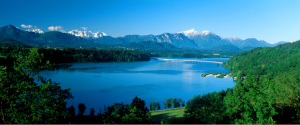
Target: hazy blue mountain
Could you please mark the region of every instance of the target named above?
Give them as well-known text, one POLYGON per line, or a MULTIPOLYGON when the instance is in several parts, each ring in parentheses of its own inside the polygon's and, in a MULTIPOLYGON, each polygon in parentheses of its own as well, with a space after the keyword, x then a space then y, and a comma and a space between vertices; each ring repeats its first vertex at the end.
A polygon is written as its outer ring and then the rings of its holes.
POLYGON ((11 38, 5 37, 0 37, 0 47, 9 47, 14 48, 18 47, 23 48, 32 48, 30 46, 23 44, 11 38))
POLYGON ((233 45, 218 45, 220 46, 216 46, 209 49, 209 50, 220 51, 224 51, 237 52, 241 52, 242 50, 237 47, 233 45))
POLYGON ((232 45, 232 44, 228 42, 221 39, 222 38, 217 35, 213 34, 209 34, 207 35, 199 36, 195 36, 193 39, 195 42, 199 47, 200 48, 210 48, 222 45, 232 45))
POLYGON ((165 34, 157 35, 156 37, 156 41, 160 43, 164 43, 163 42, 169 43, 179 48, 185 47, 194 48, 198 48, 197 44, 195 44, 195 42, 183 34, 179 33, 172 34, 170 33, 163 33, 165 34))
POLYGON ((263 40, 260 40, 260 41, 254 38, 247 38, 249 39, 245 39, 241 45, 238 46, 241 48, 246 47, 246 46, 261 47, 268 47, 271 45, 263 40))
POLYGON ((240 47, 240 46, 243 42, 243 40, 237 37, 228 37, 230 38, 226 38, 222 40, 229 42, 233 45, 238 46, 236 47, 240 47))
POLYGON ((272 47, 276 46, 280 44, 291 43, 286 41, 285 41, 281 41, 274 44, 271 44, 271 48, 272 47))
POLYGON ((127 35, 121 38, 123 39, 128 43, 134 42, 137 43, 141 41, 154 41, 156 40, 153 40, 157 38, 153 35, 127 35))
POLYGON ((91 40, 95 43, 105 44, 110 45, 119 45, 117 44, 124 45, 131 43, 129 42, 128 42, 122 38, 120 37, 115 38, 110 36, 102 36, 102 37, 91 40))
POLYGON ((230 42, 233 45, 237 46, 237 47, 241 48, 249 46, 256 47, 268 47, 272 45, 273 44, 270 44, 264 41, 265 40, 260 40, 260 41, 254 38, 250 38, 243 40, 239 38, 235 37, 229 37, 231 38, 226 38, 222 40, 230 42))
POLYGON ((42 34, 38 37, 34 39, 35 41, 40 43, 41 44, 51 45, 56 46, 67 45, 74 44, 78 45, 82 44, 83 45, 88 43, 92 43, 93 42, 84 38, 78 37, 65 33, 60 32, 56 31, 52 31, 50 32, 46 32, 42 34))
POLYGON ((159 43, 164 47, 166 48, 164 49, 179 49, 177 47, 171 44, 165 42, 161 42, 163 43, 159 43))
POLYGON ((256 47, 250 46, 246 46, 241 48, 240 47, 241 51, 248 51, 255 48, 256 47))
POLYGON ((11 38, 24 44, 36 44, 34 40, 35 38, 39 37, 40 34, 32 32, 24 31, 19 29, 12 25, 8 25, 6 26, 0 27, 0 37, 6 37, 11 38))
POLYGON ((134 49, 144 49, 144 45, 141 45, 137 43, 133 42, 130 43, 126 45, 124 45, 125 48, 134 49))
POLYGON ((11 38, 21 43, 32 46, 40 45, 59 46, 67 46, 78 47, 82 45, 83 46, 97 46, 99 43, 98 44, 94 42, 81 37, 77 37, 73 35, 56 31, 45 32, 45 33, 40 34, 32 32, 24 31, 17 28, 12 25, 6 25, 8 26, 1 27, 0 30, 0 37, 6 37, 11 38))
POLYGON ((128 44, 132 42, 138 43, 141 41, 153 41, 159 43, 168 43, 180 48, 181 47, 187 47, 194 48, 198 48, 194 41, 185 36, 186 35, 176 33, 174 34, 168 33, 164 33, 164 34, 153 36, 155 35, 142 35, 144 36, 136 35, 127 35, 123 37, 119 37, 115 38, 108 36, 104 36, 93 40, 93 41, 97 41, 98 43, 112 45, 120 44, 124 45, 128 44))
POLYGON ((231 43, 227 41, 222 40, 222 38, 220 36, 208 31, 204 31, 200 32, 196 31, 193 29, 185 31, 181 32, 177 32, 183 34, 189 38, 189 39, 193 40, 198 47, 198 48, 205 49, 206 49, 222 45, 231 45, 231 43))
POLYGON ((102 32, 93 33, 91 32, 86 32, 72 31, 72 33, 64 33, 55 31, 47 32, 40 34, 32 32, 24 31, 17 28, 12 25, 8 25, 0 28, 0 37, 6 37, 11 38, 21 43, 26 44, 32 46, 39 45, 62 46, 72 46, 77 47, 81 46, 90 47, 116 47, 143 48, 153 48, 155 46, 161 49, 191 48, 200 49, 215 49, 226 50, 226 46, 228 51, 237 51, 231 45, 238 47, 241 51, 245 51, 257 47, 262 47, 275 46, 280 44, 287 43, 285 41, 279 42, 275 44, 270 44, 262 40, 258 40, 254 38, 250 38, 243 40, 236 37, 227 38, 223 39, 220 36, 208 31, 197 32, 193 29, 181 32, 175 33, 166 33, 159 35, 127 35, 123 37, 116 37, 116 38, 109 36, 102 32), (153 41, 145 45, 140 44, 140 41, 153 41), (161 44, 155 44, 155 42, 159 43, 161 44))
POLYGON ((159 49, 164 49, 164 46, 161 44, 157 42, 149 41, 142 41, 137 44, 144 46, 145 49, 154 49, 152 48, 159 49))

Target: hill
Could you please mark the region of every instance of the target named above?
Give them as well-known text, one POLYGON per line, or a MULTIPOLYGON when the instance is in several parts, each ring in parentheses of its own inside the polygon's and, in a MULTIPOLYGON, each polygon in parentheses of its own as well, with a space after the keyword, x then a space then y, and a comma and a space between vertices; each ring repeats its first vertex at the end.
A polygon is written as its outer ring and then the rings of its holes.
POLYGON ((242 50, 237 47, 233 45, 221 45, 214 47, 210 48, 210 50, 221 51, 237 52, 241 52, 242 50))
POLYGON ((285 41, 282 41, 278 42, 274 44, 271 45, 271 47, 273 47, 281 44, 290 43, 290 42, 285 41))
POLYGON ((248 51, 255 48, 256 47, 250 46, 244 46, 246 47, 239 48, 243 51, 248 51))
POLYGON ((237 74, 239 70, 243 72, 240 73, 246 75, 246 74, 257 75, 261 76, 262 75, 267 75, 272 78, 276 77, 278 74, 282 74, 284 72, 288 72, 289 73, 294 72, 294 68, 298 65, 297 61, 300 61, 296 58, 300 57, 300 41, 295 41, 297 42, 291 43, 281 44, 277 46, 273 47, 258 47, 249 51, 241 53, 238 54, 234 56, 229 60, 228 61, 226 65, 233 73, 237 74), (239 68, 232 68, 234 67, 241 67, 239 68), (286 64, 286 68, 282 68, 285 66, 286 64))
POLYGON ((227 104, 228 110, 231 116, 235 116, 235 123, 245 124, 248 123, 272 124, 277 123, 279 124, 288 123, 294 124, 299 123, 300 107, 300 103, 299 99, 300 93, 300 71, 299 73, 300 65, 300 40, 293 43, 282 44, 274 47, 258 47, 249 51, 243 52, 236 55, 229 59, 224 65, 233 75, 236 79, 236 85, 233 89, 233 92, 228 93, 224 99, 227 104), (242 112, 248 115, 244 117, 239 112, 242 112), (247 109, 241 108, 246 105, 247 109), (258 119, 258 113, 260 118, 258 119), (240 103, 233 103, 238 102, 240 103))
POLYGON ((74 36, 69 34, 56 31, 52 31, 50 32, 46 32, 42 34, 38 37, 33 40, 37 42, 38 42, 42 45, 46 44, 47 45, 59 46, 64 45, 69 45, 73 44, 82 45, 89 43, 93 43, 92 42, 84 38, 74 36))
POLYGON ((40 34, 32 32, 29 32, 18 29, 12 25, 6 25, 8 26, 1 27, 0 30, 0 37, 6 37, 11 38, 24 44, 30 45, 28 44, 38 44, 34 41, 35 37, 36 39, 40 34))
POLYGON ((16 48, 20 47, 18 48, 32 48, 30 46, 23 44, 13 39, 5 37, 0 37, 0 47, 5 47, 16 48))

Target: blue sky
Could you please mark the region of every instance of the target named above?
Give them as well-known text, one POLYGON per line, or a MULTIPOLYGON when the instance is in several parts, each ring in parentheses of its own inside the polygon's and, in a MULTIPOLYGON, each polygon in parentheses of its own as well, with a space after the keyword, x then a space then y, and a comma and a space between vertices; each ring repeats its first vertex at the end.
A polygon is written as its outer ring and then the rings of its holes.
POLYGON ((238 37, 242 39, 253 38, 271 43, 275 43, 281 41, 288 41, 292 42, 300 39, 300 0, 0 0, 0 26, 4 26, 10 24, 25 30, 25 28, 21 28, 21 24, 35 26, 45 32, 49 32, 48 27, 53 26, 61 26, 63 31, 68 31, 76 29, 83 30, 81 27, 87 27, 87 31, 98 32, 96 31, 104 32, 113 37, 129 35, 150 35, 148 34, 158 35, 164 33, 173 33, 193 29, 199 31, 207 30, 219 35, 223 38, 230 37, 238 37))

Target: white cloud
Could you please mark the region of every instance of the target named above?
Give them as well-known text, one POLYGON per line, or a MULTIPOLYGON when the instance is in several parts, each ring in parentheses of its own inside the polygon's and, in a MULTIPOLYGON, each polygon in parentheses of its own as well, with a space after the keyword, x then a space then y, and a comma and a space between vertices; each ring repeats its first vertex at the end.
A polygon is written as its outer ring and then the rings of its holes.
POLYGON ((87 30, 89 28, 87 27, 80 27, 84 30, 87 30))
POLYGON ((26 28, 32 28, 32 25, 27 25, 27 26, 23 24, 22 23, 21 27, 26 28))
POLYGON ((47 28, 49 29, 47 30, 53 31, 62 30, 63 27, 61 26, 54 26, 56 27, 52 26, 47 28))
POLYGON ((41 33, 45 33, 40 29, 36 27, 38 26, 27 25, 27 26, 23 24, 20 26, 23 28, 27 28, 27 30, 26 31, 30 32, 41 33))

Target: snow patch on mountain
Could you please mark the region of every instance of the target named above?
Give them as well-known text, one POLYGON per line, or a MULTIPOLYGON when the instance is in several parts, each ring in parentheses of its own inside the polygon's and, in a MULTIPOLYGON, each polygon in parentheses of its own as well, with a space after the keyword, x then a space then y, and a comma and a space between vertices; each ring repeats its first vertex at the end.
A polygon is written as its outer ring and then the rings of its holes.
POLYGON ((92 38, 97 38, 105 36, 109 36, 107 34, 103 32, 99 32, 99 31, 95 33, 94 33, 91 31, 82 31, 75 29, 76 30, 72 30, 68 32, 69 34, 74 35, 79 37, 92 38))
POLYGON ((35 28, 31 28, 33 29, 28 29, 25 31, 38 33, 40 34, 44 33, 41 29, 35 28))
POLYGON ((206 31, 199 32, 194 29, 189 30, 180 32, 176 32, 178 33, 181 33, 188 37, 189 38, 191 38, 195 36, 205 36, 210 34, 217 35, 218 37, 218 35, 211 32, 204 30, 206 31))
POLYGON ((239 40, 243 40, 237 37, 227 37, 229 38, 224 38, 227 40, 231 42, 239 40))

